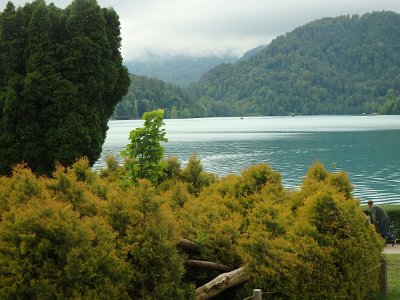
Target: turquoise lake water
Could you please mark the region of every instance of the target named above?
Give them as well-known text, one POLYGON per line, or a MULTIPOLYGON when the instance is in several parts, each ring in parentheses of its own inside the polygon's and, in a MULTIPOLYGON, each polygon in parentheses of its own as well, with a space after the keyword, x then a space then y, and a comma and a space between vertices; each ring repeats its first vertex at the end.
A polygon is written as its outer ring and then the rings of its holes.
MULTIPOLYGON (((196 153, 207 171, 223 176, 232 173, 237 173, 251 165, 263 162, 268 163, 281 173, 284 185, 288 188, 298 188, 309 166, 315 161, 320 161, 331 171, 338 170, 347 172, 354 187, 354 196, 364 203, 371 198, 377 203, 400 203, 400 116, 364 116, 306 116, 284 117, 217 118, 165 120, 165 127, 169 141, 164 144, 166 155, 177 156, 184 166, 192 153, 196 153)), ((128 121, 110 121, 106 140, 103 146, 103 152, 95 167, 101 167, 104 163, 104 154, 109 153, 119 155, 129 141, 129 132, 143 123, 139 119, 128 121)))

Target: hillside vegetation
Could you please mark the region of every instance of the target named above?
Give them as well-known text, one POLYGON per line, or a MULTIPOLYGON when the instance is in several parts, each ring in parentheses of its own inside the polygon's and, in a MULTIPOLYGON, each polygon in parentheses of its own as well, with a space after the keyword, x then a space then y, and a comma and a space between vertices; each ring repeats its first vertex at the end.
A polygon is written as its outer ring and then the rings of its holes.
POLYGON ((113 299, 192 299, 196 288, 220 274, 215 270, 207 270, 185 265, 187 259, 217 262, 232 270, 243 265, 252 278, 246 284, 224 292, 220 299, 244 299, 255 287, 270 292, 278 292, 281 299, 365 299, 379 290, 379 263, 383 242, 372 225, 367 224, 359 203, 351 196, 351 186, 345 173, 329 173, 319 163, 310 169, 299 191, 286 191, 281 182, 280 174, 265 164, 251 167, 240 174, 219 179, 203 171, 198 159, 192 156, 186 168, 181 169, 178 161, 172 158, 166 159, 164 171, 157 184, 153 185, 141 178, 135 186, 126 186, 120 179, 125 171, 112 160, 108 159, 108 167, 97 174, 90 170, 87 160, 78 161, 70 168, 58 167, 52 178, 36 177, 26 166, 16 166, 11 177, 0 177, 0 279, 0 298, 5 299, 107 298, 113 299), (182 237, 198 244, 198 251, 186 253, 177 247, 182 237))
POLYGON ((222 65, 214 68, 204 75, 201 80, 191 85, 191 91, 201 99, 208 98, 212 101, 229 103, 232 108, 224 114, 233 115, 243 114, 282 115, 293 113, 298 114, 352 114, 377 112, 385 103, 385 97, 391 89, 400 91, 400 15, 392 12, 376 12, 360 16, 356 15, 322 19, 309 23, 273 40, 268 47, 248 61, 222 65))
POLYGON ((205 116, 205 113, 200 111, 201 109, 197 104, 193 95, 184 89, 165 82, 161 80, 144 76, 130 75, 131 83, 127 93, 115 108, 113 118, 116 119, 140 119, 144 112, 151 111, 160 108, 164 109, 166 119, 167 118, 178 118, 201 117, 205 116))
POLYGON ((133 80, 131 92, 124 101, 132 103, 146 99, 150 101, 149 110, 159 108, 165 109, 165 117, 209 117, 220 116, 312 114, 354 114, 367 113, 400 114, 400 15, 392 12, 374 12, 360 16, 356 15, 322 19, 311 22, 275 39, 265 48, 260 47, 255 49, 257 54, 246 56, 237 62, 218 65, 210 70, 198 81, 193 83, 188 90, 179 89, 165 83, 142 77, 133 80))

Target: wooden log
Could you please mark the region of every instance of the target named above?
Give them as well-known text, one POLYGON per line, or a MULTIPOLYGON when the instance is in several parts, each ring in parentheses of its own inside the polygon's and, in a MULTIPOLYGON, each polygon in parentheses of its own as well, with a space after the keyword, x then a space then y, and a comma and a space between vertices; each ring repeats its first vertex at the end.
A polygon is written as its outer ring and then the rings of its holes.
POLYGON ((207 261, 193 260, 189 259, 185 261, 185 265, 187 266, 200 268, 214 270, 225 272, 232 271, 230 270, 232 269, 225 265, 213 262, 207 261))
POLYGON ((230 272, 221 274, 209 282, 200 287, 195 290, 195 300, 202 300, 209 299, 217 295, 223 291, 237 285, 250 280, 250 276, 243 266, 230 272))
POLYGON ((189 240, 185 239, 180 239, 179 244, 178 242, 178 247, 183 248, 181 249, 186 250, 196 252, 200 251, 200 247, 195 243, 189 240))

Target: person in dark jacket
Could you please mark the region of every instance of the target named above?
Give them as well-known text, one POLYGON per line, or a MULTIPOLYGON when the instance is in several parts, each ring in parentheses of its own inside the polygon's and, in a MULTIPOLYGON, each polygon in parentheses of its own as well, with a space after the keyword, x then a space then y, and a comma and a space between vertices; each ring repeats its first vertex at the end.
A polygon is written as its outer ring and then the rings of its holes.
POLYGON ((369 200, 367 203, 369 208, 372 210, 372 214, 371 218, 372 222, 376 226, 377 230, 382 236, 384 238, 388 241, 392 243, 392 247, 396 242, 396 238, 390 234, 388 230, 389 226, 389 219, 387 214, 383 207, 374 204, 372 200, 369 200))

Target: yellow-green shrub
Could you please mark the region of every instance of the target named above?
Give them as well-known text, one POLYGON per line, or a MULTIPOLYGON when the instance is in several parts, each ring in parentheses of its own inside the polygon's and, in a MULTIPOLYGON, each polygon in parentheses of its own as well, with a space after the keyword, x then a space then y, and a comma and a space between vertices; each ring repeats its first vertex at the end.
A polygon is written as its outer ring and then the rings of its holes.
POLYGON ((253 278, 252 285, 265 291, 278 292, 283 299, 364 299, 378 290, 378 279, 379 269, 371 269, 379 265, 380 255, 383 245, 374 228, 366 223, 358 201, 354 200, 349 193, 350 184, 344 175, 328 173, 321 164, 315 164, 309 171, 300 191, 290 193, 282 204, 268 202, 256 205, 249 217, 250 221, 247 234, 240 243, 242 257, 253 278))
POLYGON ((110 223, 119 234, 119 248, 125 253, 130 266, 131 275, 129 285, 129 295, 135 299, 186 299, 191 293, 190 286, 182 282, 184 271, 184 257, 178 253, 177 245, 181 235, 174 214, 168 206, 155 194, 155 190, 147 180, 139 180, 136 188, 125 191, 124 198, 118 198, 110 199, 106 212, 110 223))
POLYGON ((26 165, 18 165, 13 168, 12 177, 0 177, 0 216, 14 206, 18 206, 26 204, 30 198, 38 196, 46 192, 42 184, 42 180, 38 179, 26 165))
POLYGON ((72 169, 66 170, 60 165, 53 173, 53 178, 46 181, 46 188, 51 194, 53 198, 71 204, 74 210, 78 211, 83 216, 93 216, 98 214, 101 204, 101 200, 90 190, 90 186, 89 184, 78 180, 75 173, 70 171, 72 169))
POLYGON ((200 252, 191 254, 190 258, 208 260, 236 268, 245 265, 253 278, 246 286, 229 291, 229 298, 242 297, 252 288, 261 288, 265 291, 277 291, 282 299, 363 299, 378 290, 377 270, 383 243, 373 227, 366 223, 358 201, 352 198, 352 186, 346 173, 330 173, 318 162, 310 168, 299 190, 285 191, 281 182, 280 174, 265 164, 250 167, 238 175, 230 175, 220 179, 204 172, 198 159, 194 157, 184 171, 177 172, 175 160, 170 161, 171 171, 155 186, 147 180, 139 180, 136 186, 130 187, 119 181, 124 169, 114 166, 98 175, 90 169, 86 160, 79 160, 70 168, 58 167, 51 178, 37 177, 23 165, 15 167, 11 177, 0 177, 0 295, 5 298, 81 298, 186 299, 192 297, 193 283, 200 285, 216 276, 217 272, 190 270, 185 275, 184 264, 187 255, 181 253, 177 246, 180 237, 198 242, 200 252))
POLYGON ((180 235, 180 231, 169 205, 158 196, 147 181, 139 182, 138 187, 128 188, 116 180, 106 181, 106 177, 100 178, 90 170, 85 160, 80 160, 71 168, 66 169, 59 166, 51 178, 36 177, 30 170, 23 166, 16 166, 12 177, 0 177, 0 214, 1 218, 0 227, 0 294, 1 298, 90 298, 119 299, 123 298, 160 299, 185 299, 190 297, 193 287, 183 281, 183 263, 185 256, 180 255, 177 245, 180 235), (99 196, 98 190, 105 191, 99 196))
POLYGON ((200 160, 195 153, 190 156, 187 166, 181 173, 181 177, 183 181, 187 183, 188 189, 189 192, 197 196, 202 190, 216 180, 217 176, 213 174, 205 172, 202 165, 200 160))
POLYGON ((242 217, 239 213, 231 211, 224 203, 219 195, 213 194, 201 199, 195 198, 190 199, 179 212, 179 216, 183 237, 196 242, 200 245, 202 249, 201 258, 234 267, 238 264, 238 256, 236 252, 237 242, 240 235, 240 227, 242 223, 242 217))
MULTIPOLYGON (((241 176, 238 184, 236 188, 238 195, 247 195, 255 193, 260 192, 262 188, 270 190, 274 193, 281 193, 283 190, 283 186, 281 183, 281 178, 280 174, 276 171, 274 171, 270 165, 263 163, 251 166, 241 172, 241 176)), ((264 194, 265 192, 268 190, 264 190, 264 194)))
POLYGON ((114 241, 115 235, 109 226, 102 218, 80 219, 78 214, 72 210, 70 205, 50 199, 31 198, 26 205, 13 207, 3 215, 3 219, 0 225, 0 299, 47 299, 93 297, 97 298, 102 297, 115 298, 127 296, 126 286, 126 263, 117 256, 114 247, 114 241))

